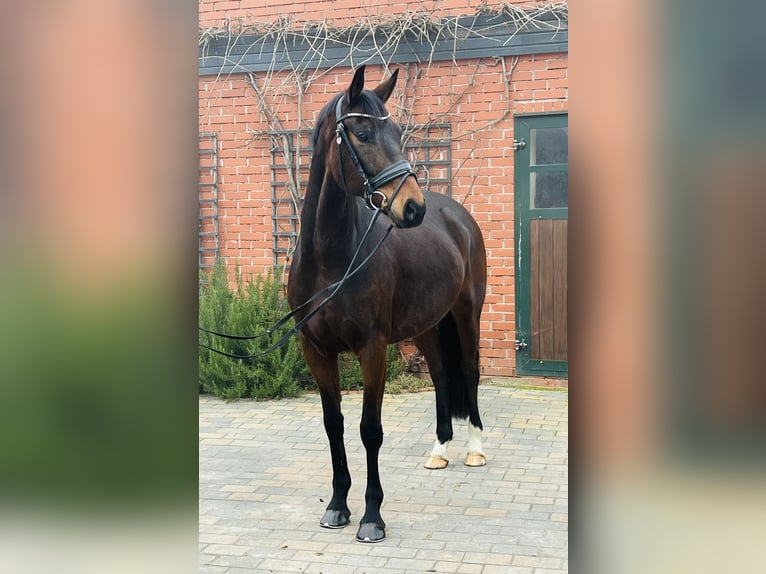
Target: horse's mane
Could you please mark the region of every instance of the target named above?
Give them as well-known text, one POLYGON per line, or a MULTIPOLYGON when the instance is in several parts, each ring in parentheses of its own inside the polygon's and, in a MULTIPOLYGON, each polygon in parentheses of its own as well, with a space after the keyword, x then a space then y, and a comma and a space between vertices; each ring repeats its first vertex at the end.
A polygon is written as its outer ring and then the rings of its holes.
MULTIPOLYGON (((363 113, 373 115, 380 116, 385 114, 385 108, 383 103, 375 93, 369 90, 363 90, 360 95, 354 103, 354 110, 363 113)), ((324 107, 320 112, 313 132, 311 138, 312 149, 317 149, 317 145, 322 128, 325 121, 330 114, 335 112, 335 108, 339 99, 344 96, 347 92, 341 92, 333 97, 324 107)))

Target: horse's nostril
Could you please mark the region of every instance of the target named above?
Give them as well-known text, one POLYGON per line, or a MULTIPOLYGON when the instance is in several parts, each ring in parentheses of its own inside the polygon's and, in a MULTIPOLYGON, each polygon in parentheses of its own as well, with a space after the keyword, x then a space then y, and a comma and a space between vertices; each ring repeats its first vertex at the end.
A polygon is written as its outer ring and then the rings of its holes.
POLYGON ((418 225, 423 219, 425 212, 425 205, 420 205, 411 199, 406 202, 403 214, 405 222, 409 225, 412 226, 418 225))
POLYGON ((415 219, 417 206, 415 204, 413 200, 408 200, 405 205, 404 213, 404 217, 407 222, 411 222, 415 219))

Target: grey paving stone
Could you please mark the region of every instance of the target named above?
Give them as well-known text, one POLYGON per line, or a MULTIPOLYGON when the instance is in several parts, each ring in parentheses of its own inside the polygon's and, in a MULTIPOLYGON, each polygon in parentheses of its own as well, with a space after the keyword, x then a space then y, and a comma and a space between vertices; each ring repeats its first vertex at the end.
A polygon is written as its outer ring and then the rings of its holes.
POLYGON ((485 428, 483 439, 489 465, 473 469, 462 465, 468 438, 465 422, 454 424, 455 437, 449 448, 450 464, 445 470, 430 471, 422 467, 433 443, 435 429, 433 392, 384 397, 383 413, 384 442, 380 455, 380 469, 385 498, 381 512, 388 525, 386 541, 375 545, 358 544, 353 538, 364 509, 366 461, 358 430, 362 396, 353 393, 343 396, 347 455, 353 482, 348 499, 352 514, 350 526, 336 531, 319 528, 318 522, 331 495, 331 466, 318 395, 279 401, 226 403, 210 397, 200 397, 200 573, 213 574, 300 572, 308 574, 398 574, 431 571, 464 574, 543 574, 567 572, 568 519, 567 448, 567 392, 529 390, 484 383, 479 387, 479 403, 485 428))

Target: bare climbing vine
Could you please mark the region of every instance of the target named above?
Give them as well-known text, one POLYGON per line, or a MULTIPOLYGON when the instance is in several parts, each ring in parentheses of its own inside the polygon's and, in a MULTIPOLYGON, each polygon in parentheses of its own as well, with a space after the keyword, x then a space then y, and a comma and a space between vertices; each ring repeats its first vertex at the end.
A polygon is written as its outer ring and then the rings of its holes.
MULTIPOLYGON (((302 131, 312 127, 304 117, 303 99, 312 84, 336 72, 337 67, 354 67, 372 61, 380 63, 388 73, 394 56, 403 42, 415 42, 430 48, 427 60, 400 64, 400 81, 390 107, 403 129, 403 144, 425 138, 429 128, 455 116, 482 67, 499 65, 498 75, 503 87, 503 108, 496 117, 477 124, 471 129, 449 136, 453 140, 466 138, 490 128, 505 120, 512 112, 511 85, 518 57, 478 58, 461 89, 449 91, 448 104, 441 112, 430 115, 425 123, 417 123, 413 111, 417 106, 418 83, 430 70, 437 45, 452 43, 452 65, 457 69, 461 42, 470 37, 481 37, 495 26, 507 26, 510 19, 515 31, 504 41, 507 45, 517 33, 532 30, 547 30, 555 33, 566 28, 568 21, 568 3, 560 2, 524 6, 502 2, 490 6, 484 3, 476 9, 473 18, 441 18, 424 10, 408 10, 401 14, 380 16, 369 9, 367 15, 344 27, 336 27, 328 20, 302 21, 285 15, 270 22, 255 22, 250 18, 224 19, 220 26, 201 29, 199 33, 200 54, 205 57, 211 42, 225 39, 224 62, 214 80, 228 79, 230 74, 243 74, 248 85, 256 95, 260 115, 269 130, 247 129, 251 139, 243 146, 269 136, 275 149, 280 149, 287 172, 287 189, 298 212, 302 202, 301 162, 300 135, 291 143, 280 115, 279 102, 291 100, 291 110, 298 114, 290 123, 302 131), (265 71, 251 72, 241 65, 243 38, 249 42, 244 49, 245 54, 258 53, 261 58, 270 63, 265 71), (301 59, 277 66, 278 54, 290 54, 288 47, 297 41, 308 47, 301 59), (329 45, 347 47, 349 58, 327 65, 326 51, 329 45), (481 30, 472 26, 480 16, 489 16, 481 30), (503 16, 494 25, 492 16, 503 16)), ((453 180, 463 166, 462 162, 452 174, 453 180)), ((462 201, 471 195, 472 183, 462 201)))

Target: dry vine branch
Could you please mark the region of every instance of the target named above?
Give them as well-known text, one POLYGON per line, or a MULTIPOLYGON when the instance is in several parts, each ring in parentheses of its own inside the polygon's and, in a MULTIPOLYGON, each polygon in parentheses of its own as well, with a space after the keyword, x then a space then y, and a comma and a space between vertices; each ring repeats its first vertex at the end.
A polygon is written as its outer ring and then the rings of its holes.
MULTIPOLYGON (((470 36, 483 37, 473 27, 461 24, 457 18, 440 19, 423 10, 408 10, 400 15, 379 16, 372 14, 370 8, 366 16, 346 28, 332 28, 326 20, 299 23, 291 17, 281 17, 268 24, 247 24, 241 19, 234 21, 225 18, 223 28, 208 28, 200 31, 199 43, 204 54, 211 39, 227 37, 226 54, 247 32, 258 37, 244 53, 260 43, 262 53, 268 38, 273 42, 270 64, 266 72, 262 74, 262 89, 257 89, 253 72, 246 72, 251 85, 255 87, 261 111, 274 130, 281 130, 276 111, 266 103, 266 93, 272 93, 272 100, 278 96, 297 96, 300 100, 310 84, 319 77, 332 72, 333 67, 320 71, 319 67, 328 42, 344 42, 351 55, 360 51, 361 45, 366 39, 372 40, 372 53, 364 56, 363 61, 379 59, 386 70, 403 39, 408 35, 431 46, 427 69, 431 67, 435 46, 441 37, 453 40, 453 65, 457 65, 458 42, 470 36), (290 61, 280 85, 274 86, 275 60, 281 46, 288 55, 288 38, 305 40, 309 48, 300 62, 290 61), (319 58, 316 67, 310 71, 308 64, 314 54, 319 58), (286 89, 288 85, 296 85, 295 93, 289 94, 286 89)), ((527 28, 560 30, 568 19, 568 6, 566 2, 551 3, 525 7, 504 2, 490 8, 486 3, 476 9, 474 21, 481 15, 508 15, 515 26, 517 33, 527 28), (554 17, 555 22, 547 20, 546 16, 554 17)), ((415 125, 410 111, 414 106, 416 73, 411 84, 400 91, 399 117, 404 124, 403 144, 414 136, 416 131, 423 133, 431 126, 449 116, 471 86, 479 64, 460 94, 454 95, 448 109, 419 127, 415 125), (412 94, 408 107, 405 95, 408 91, 412 94)), ((506 118, 510 111, 509 75, 515 66, 516 58, 510 72, 504 71, 504 82, 506 107, 501 116, 470 131, 452 137, 458 139, 492 127, 506 118)), ((302 110, 299 110, 298 125, 303 126, 302 110)), ((291 189, 294 199, 300 202, 300 194, 291 189)), ((242 60, 242 55, 234 65, 235 70, 242 60)))
POLYGON ((519 61, 519 57, 515 56, 512 62, 510 71, 507 71, 504 57, 499 58, 502 65, 503 84, 506 106, 504 110, 500 116, 489 121, 483 125, 453 137, 455 140, 460 139, 491 128, 506 119, 511 112, 512 108, 512 102, 510 94, 511 77, 519 61))
MULTIPOLYGON (((294 164, 290 147, 289 137, 277 115, 270 109, 265 100, 263 92, 258 85, 257 80, 253 74, 248 72, 247 77, 250 85, 256 93, 261 111, 272 131, 279 133, 281 140, 281 150, 284 159, 288 177, 288 189, 293 202, 297 211, 299 212, 302 204, 302 196, 299 183, 301 177, 297 174, 299 167, 294 164)), ((300 133, 299 131, 296 138, 300 139, 300 133)), ((298 143, 298 150, 301 148, 298 143)))
MULTIPOLYGON (((200 30, 199 43, 203 57, 211 40, 224 37, 228 39, 225 59, 237 72, 242 59, 229 60, 230 49, 244 34, 256 37, 244 53, 260 44, 262 56, 267 39, 273 42, 272 64, 267 72, 270 77, 274 72, 274 57, 281 46, 287 55, 288 39, 302 42, 309 47, 300 62, 290 62, 290 72, 313 72, 309 79, 331 73, 335 66, 319 71, 329 41, 347 47, 352 59, 359 53, 361 61, 351 60, 352 67, 375 59, 382 61, 386 70, 401 43, 409 41, 430 45, 428 65, 432 65, 435 48, 440 39, 453 42, 452 56, 453 64, 457 62, 458 43, 470 37, 487 38, 473 26, 479 16, 507 16, 515 26, 515 32, 506 40, 505 45, 518 33, 528 29, 560 31, 568 20, 568 4, 562 2, 523 6, 503 2, 495 6, 482 5, 476 8, 472 25, 462 24, 458 18, 440 18, 423 9, 406 11, 402 14, 381 16, 373 14, 370 7, 366 16, 345 27, 331 27, 327 20, 299 21, 290 16, 283 16, 268 24, 246 23, 240 18, 234 22, 226 18, 223 27, 212 27, 200 30), (362 44, 369 39, 373 45, 373 49, 362 49, 362 44), (236 32, 235 42, 229 41, 236 32), (311 60, 316 60, 312 70, 311 60)), ((485 30, 507 25, 507 21, 489 25, 485 30)))
MULTIPOLYGON (((382 63, 384 71, 390 71, 390 64, 403 42, 416 42, 430 48, 427 61, 399 65, 405 73, 396 94, 397 116, 403 128, 402 146, 414 139, 424 140, 430 128, 454 116, 457 106, 475 84, 474 79, 484 61, 479 58, 462 91, 450 93, 450 102, 440 114, 431 116, 425 124, 416 124, 413 111, 416 107, 419 79, 430 71, 437 44, 452 41, 452 65, 459 68, 458 57, 461 43, 469 37, 486 38, 474 25, 480 16, 486 16, 482 30, 486 32, 498 26, 507 26, 509 18, 516 30, 504 41, 505 46, 519 33, 528 29, 559 31, 568 25, 568 6, 565 1, 526 7, 502 2, 492 7, 483 4, 475 10, 472 22, 461 21, 457 18, 440 18, 422 9, 406 11, 402 14, 383 16, 373 14, 370 6, 366 15, 351 25, 343 28, 331 26, 327 20, 302 22, 290 17, 280 17, 269 23, 224 19, 222 27, 201 29, 199 35, 200 54, 205 58, 211 41, 227 39, 222 65, 214 80, 227 79, 233 73, 243 73, 248 83, 256 93, 259 111, 271 131, 248 130, 252 138, 245 147, 256 138, 279 135, 274 144, 281 150, 288 177, 287 187, 296 209, 300 210, 302 199, 300 130, 309 126, 303 119, 303 98, 312 83, 335 72, 336 68, 349 65, 344 59, 328 64, 326 53, 329 46, 346 46, 353 66, 374 61, 382 63), (279 116, 279 99, 296 98, 298 131, 295 149, 291 150, 290 141, 279 116), (272 43, 269 64, 265 71, 257 73, 247 70, 241 65, 246 54, 258 51, 261 57, 272 43), (297 42, 303 43, 307 48, 299 61, 290 60, 289 46, 297 42), (284 53, 288 58, 287 66, 277 70, 278 55, 284 53), (244 50, 239 56, 233 57, 234 46, 244 50), (506 16, 493 25, 492 16, 506 16), (229 66, 233 70, 224 76, 223 70, 229 66), (242 47, 243 38, 247 38, 250 44, 242 47)), ((511 77, 520 58, 514 56, 509 70, 504 56, 494 59, 501 64, 505 106, 500 115, 467 131, 445 137, 450 140, 465 138, 492 127, 507 119, 512 110, 511 77)), ((470 187, 462 202, 471 194, 478 173, 475 173, 470 187)), ((463 166, 464 159, 452 175, 453 181, 463 166)))

